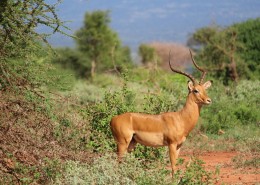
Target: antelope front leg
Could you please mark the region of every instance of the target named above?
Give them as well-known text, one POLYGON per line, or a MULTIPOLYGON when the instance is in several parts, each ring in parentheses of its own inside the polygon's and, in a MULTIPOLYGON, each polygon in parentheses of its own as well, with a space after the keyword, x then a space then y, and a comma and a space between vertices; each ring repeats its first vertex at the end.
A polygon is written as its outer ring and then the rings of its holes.
POLYGON ((118 143, 117 146, 117 150, 118 160, 120 164, 122 161, 122 159, 127 150, 127 144, 125 143, 118 143))
POLYGON ((176 148, 177 150, 177 145, 175 144, 170 144, 169 147, 169 152, 171 165, 172 171, 172 179, 174 176, 174 172, 176 168, 175 164, 176 165, 177 156, 177 152, 176 148))

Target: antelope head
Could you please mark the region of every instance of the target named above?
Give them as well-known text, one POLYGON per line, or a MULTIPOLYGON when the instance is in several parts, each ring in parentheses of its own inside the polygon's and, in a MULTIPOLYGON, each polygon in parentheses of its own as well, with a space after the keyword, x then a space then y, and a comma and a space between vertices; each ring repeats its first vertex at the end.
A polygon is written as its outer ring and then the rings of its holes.
POLYGON ((208 81, 204 83, 203 82, 204 79, 207 72, 196 64, 195 60, 193 57, 191 50, 189 50, 190 52, 191 58, 194 65, 198 70, 202 72, 202 74, 199 82, 197 84, 197 82, 193 76, 189 74, 179 70, 175 69, 171 66, 171 53, 170 51, 169 58, 169 65, 172 71, 183 75, 189 78, 191 81, 188 82, 189 98, 190 98, 196 103, 199 105, 207 105, 211 104, 211 100, 208 96, 206 92, 206 88, 207 89, 211 86, 212 82, 213 81, 208 81))

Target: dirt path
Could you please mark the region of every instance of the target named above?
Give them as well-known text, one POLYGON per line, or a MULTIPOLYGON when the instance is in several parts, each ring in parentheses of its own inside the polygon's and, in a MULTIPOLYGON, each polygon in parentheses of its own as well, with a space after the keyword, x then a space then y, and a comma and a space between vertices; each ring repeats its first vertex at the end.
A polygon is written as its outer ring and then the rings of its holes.
MULTIPOLYGON (((240 185, 249 184, 258 184, 260 185, 260 168, 253 168, 249 167, 243 168, 235 168, 232 159, 240 154, 236 152, 207 152, 199 154, 196 155, 197 157, 205 162, 205 166, 207 170, 210 170, 215 171, 218 166, 220 170, 220 173, 218 177, 218 180, 216 184, 242 184, 240 185)), ((189 153, 184 153, 180 155, 181 156, 179 157, 185 159, 185 161, 189 161, 191 154, 189 153)))

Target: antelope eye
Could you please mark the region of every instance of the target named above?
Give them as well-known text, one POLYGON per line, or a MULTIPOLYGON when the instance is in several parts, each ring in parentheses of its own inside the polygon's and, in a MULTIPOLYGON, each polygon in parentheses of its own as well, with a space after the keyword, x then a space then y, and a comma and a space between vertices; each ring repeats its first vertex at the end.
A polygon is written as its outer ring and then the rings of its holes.
POLYGON ((199 94, 199 91, 195 89, 195 90, 192 91, 197 94, 198 92, 199 94))

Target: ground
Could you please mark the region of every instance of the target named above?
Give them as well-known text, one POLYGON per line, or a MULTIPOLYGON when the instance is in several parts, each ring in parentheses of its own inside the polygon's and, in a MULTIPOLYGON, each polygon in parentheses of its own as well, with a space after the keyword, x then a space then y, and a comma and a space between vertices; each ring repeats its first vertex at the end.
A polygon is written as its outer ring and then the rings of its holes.
MULTIPOLYGON (((251 185, 256 184, 260 184, 260 172, 259 168, 249 167, 237 167, 234 161, 235 158, 239 159, 239 157, 244 154, 242 154, 238 152, 225 152, 216 151, 212 152, 207 152, 197 153, 195 154, 197 157, 205 162, 205 169, 215 171, 218 166, 220 170, 218 178, 217 176, 216 179, 216 184, 246 184, 251 185)), ((189 152, 185 152, 180 154, 180 158, 182 158, 186 161, 190 161, 190 156, 194 155, 193 154, 189 152)), ((254 157, 251 154, 250 157, 254 157)))

